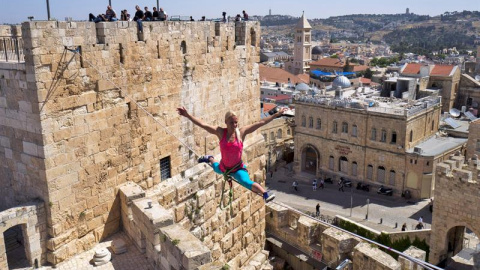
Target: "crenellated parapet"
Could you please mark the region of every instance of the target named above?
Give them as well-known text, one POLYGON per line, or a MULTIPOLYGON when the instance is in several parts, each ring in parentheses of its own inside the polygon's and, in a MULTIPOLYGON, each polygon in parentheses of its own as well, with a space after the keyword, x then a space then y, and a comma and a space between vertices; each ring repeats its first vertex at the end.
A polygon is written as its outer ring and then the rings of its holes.
POLYGON ((475 155, 469 160, 466 161, 464 156, 462 156, 458 153, 454 154, 447 160, 446 160, 441 163, 437 164, 436 171, 438 178, 437 182, 442 182, 442 179, 445 183, 457 181, 472 183, 478 183, 478 178, 480 163, 477 156, 475 155))

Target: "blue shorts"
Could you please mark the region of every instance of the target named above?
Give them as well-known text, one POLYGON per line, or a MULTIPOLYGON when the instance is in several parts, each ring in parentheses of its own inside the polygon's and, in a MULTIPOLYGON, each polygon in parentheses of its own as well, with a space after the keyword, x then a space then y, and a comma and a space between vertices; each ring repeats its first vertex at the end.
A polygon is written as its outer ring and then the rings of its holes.
MULTIPOLYGON (((235 172, 230 174, 237 182, 246 188, 250 190, 252 189, 253 182, 250 178, 247 170, 244 169, 240 169, 235 172)), ((213 170, 218 174, 223 174, 219 167, 219 162, 216 162, 212 164, 213 170)), ((246 166, 243 167, 246 168, 246 166)))

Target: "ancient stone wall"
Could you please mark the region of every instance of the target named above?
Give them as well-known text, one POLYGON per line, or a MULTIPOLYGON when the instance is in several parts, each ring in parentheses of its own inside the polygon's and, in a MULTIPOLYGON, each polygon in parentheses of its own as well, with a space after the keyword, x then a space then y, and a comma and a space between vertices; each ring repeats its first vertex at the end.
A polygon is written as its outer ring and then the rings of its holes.
MULTIPOLYGON (((25 49, 25 70, 3 72, 0 95, 1 153, 2 169, 10 182, 19 183, 18 192, 23 189, 25 200, 34 196, 43 199, 48 205, 47 216, 50 239, 47 244, 49 262, 56 264, 84 250, 120 228, 121 209, 116 187, 127 182, 134 182, 147 191, 160 184, 170 183, 171 176, 181 176, 197 162, 194 153, 218 153, 218 139, 177 115, 175 107, 184 106, 194 115, 213 125, 223 125, 225 112, 231 109, 241 115, 240 126, 258 121, 259 95, 258 82, 259 38, 259 24, 254 22, 220 24, 212 22, 144 22, 144 33, 138 33, 136 23, 44 22, 35 21, 22 23, 22 33, 25 49), (188 149, 178 138, 193 149, 188 149)), ((244 211, 245 205, 256 205, 248 211, 258 219, 254 231, 256 242, 248 249, 258 251, 262 238, 262 216, 258 212, 263 207, 260 199, 245 194, 242 206, 238 211, 244 211)), ((257 174, 256 181, 263 181, 264 156, 260 146, 246 149, 245 160, 249 162, 250 175, 257 174)), ((182 188, 190 190, 187 195, 163 196, 159 204, 167 208, 178 207, 205 186, 199 185, 192 189, 185 178, 182 188)), ((207 178, 216 183, 208 188, 218 193, 220 187, 212 173, 207 178)), ((169 185, 170 194, 176 194, 174 182, 169 185)), ((12 195, 4 200, 10 204, 16 204, 12 195)), ((235 223, 237 231, 244 232, 242 225, 235 223)), ((225 261, 234 256, 232 252, 225 256, 225 261)), ((254 138, 253 144, 264 145, 254 138)))
POLYGON ((39 113, 38 98, 30 88, 36 85, 32 67, 28 67, 23 63, 1 62, 0 67, 0 211, 40 197, 48 202, 47 189, 43 159, 44 155, 42 132, 39 113))
POLYGON ((464 157, 460 155, 455 155, 442 163, 437 164, 436 169, 436 179, 435 198, 433 210, 432 227, 431 226, 432 233, 430 243, 430 254, 429 259, 431 263, 436 264, 455 253, 462 248, 463 230, 467 228, 474 232, 476 236, 480 235, 480 213, 477 208, 480 203, 480 188, 478 174, 479 176, 479 165, 478 160, 469 160, 466 162, 464 157), (459 237, 450 237, 453 233, 457 234, 458 231, 460 233, 459 237), (460 227, 460 231, 455 229, 460 227), (455 239, 461 239, 456 242, 455 239))
MULTIPOLYGON (((266 208, 266 230, 269 235, 278 241, 282 241, 296 248, 303 257, 304 262, 310 262, 311 266, 320 261, 329 267, 334 269, 346 259, 352 260, 353 269, 403 269, 407 270, 420 269, 416 263, 413 263, 409 260, 399 257, 398 261, 372 244, 368 243, 354 235, 344 232, 339 229, 305 216, 293 211, 282 205, 274 203, 269 203, 266 208)), ((416 258, 425 260, 425 252, 412 247, 404 252, 416 258)), ((292 261, 289 254, 285 254, 281 251, 278 256, 287 256, 283 260, 292 261)), ((298 269, 311 269, 299 263, 298 269)), ((411 232, 416 236, 421 236, 420 232, 411 232)), ((289 253, 294 253, 291 249, 289 253)), ((372 232, 378 234, 380 232, 372 232)))
POLYGON ((470 122, 468 139, 466 149, 466 157, 469 159, 473 157, 473 155, 475 155, 480 156, 480 120, 475 120, 477 121, 470 122))

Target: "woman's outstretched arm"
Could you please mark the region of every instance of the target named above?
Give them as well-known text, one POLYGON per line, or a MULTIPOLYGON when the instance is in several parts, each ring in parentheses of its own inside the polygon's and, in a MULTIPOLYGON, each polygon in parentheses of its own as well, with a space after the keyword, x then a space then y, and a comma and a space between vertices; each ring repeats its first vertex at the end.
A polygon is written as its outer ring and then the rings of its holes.
POLYGON ((244 141, 246 135, 247 135, 253 132, 262 126, 270 122, 277 117, 281 116, 287 109, 288 108, 281 108, 278 112, 265 118, 264 118, 257 122, 253 124, 241 128, 240 132, 242 137, 242 141, 244 141))
POLYGON ((218 128, 215 127, 207 124, 202 121, 202 120, 191 115, 188 112, 184 107, 178 107, 177 110, 178 114, 185 117, 191 121, 194 124, 200 127, 210 133, 218 136, 219 133, 218 128))

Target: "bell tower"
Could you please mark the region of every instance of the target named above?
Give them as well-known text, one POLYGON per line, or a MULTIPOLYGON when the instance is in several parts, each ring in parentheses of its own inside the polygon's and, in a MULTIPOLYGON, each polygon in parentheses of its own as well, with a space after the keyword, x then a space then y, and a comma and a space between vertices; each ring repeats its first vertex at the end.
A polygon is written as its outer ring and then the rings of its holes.
POLYGON ((311 26, 305 16, 303 11, 302 16, 296 25, 295 30, 294 53, 293 62, 291 67, 289 71, 294 74, 303 74, 309 72, 309 64, 311 60, 311 26))

